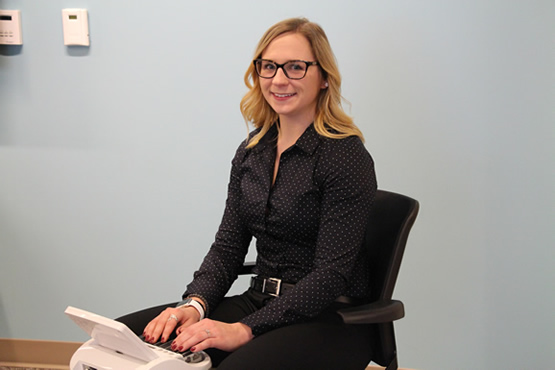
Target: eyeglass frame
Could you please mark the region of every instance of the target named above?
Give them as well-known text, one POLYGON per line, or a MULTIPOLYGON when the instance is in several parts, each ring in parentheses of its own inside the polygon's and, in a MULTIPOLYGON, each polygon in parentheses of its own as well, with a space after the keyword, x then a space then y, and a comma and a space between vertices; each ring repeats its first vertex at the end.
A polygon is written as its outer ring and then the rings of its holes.
POLYGON ((278 70, 281 68, 285 76, 289 79, 296 80, 300 80, 307 76, 306 75, 310 66, 319 65, 318 61, 310 61, 312 62, 301 60, 290 60, 282 64, 277 63, 274 61, 267 59, 258 58, 258 59, 253 60, 253 63, 256 74, 261 78, 268 79, 274 78, 276 75, 278 70), (306 68, 302 77, 296 78, 289 77, 286 70, 283 67, 287 64, 292 62, 301 62, 306 64, 306 68), (261 62, 263 61, 273 63, 276 67, 273 75, 268 77, 262 76, 260 74, 257 67, 257 62, 261 62))

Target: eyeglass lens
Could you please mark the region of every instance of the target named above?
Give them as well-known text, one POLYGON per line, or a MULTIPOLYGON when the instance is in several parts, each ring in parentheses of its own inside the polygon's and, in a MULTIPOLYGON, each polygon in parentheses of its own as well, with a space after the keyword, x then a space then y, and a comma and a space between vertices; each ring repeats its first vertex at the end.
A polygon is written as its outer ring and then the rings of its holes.
POLYGON ((307 69, 307 64, 302 61, 291 61, 287 62, 282 66, 278 66, 275 62, 263 60, 256 61, 257 72, 260 77, 267 78, 271 78, 275 76, 279 68, 282 68, 285 74, 288 78, 295 79, 300 79, 304 77, 306 73, 307 69))

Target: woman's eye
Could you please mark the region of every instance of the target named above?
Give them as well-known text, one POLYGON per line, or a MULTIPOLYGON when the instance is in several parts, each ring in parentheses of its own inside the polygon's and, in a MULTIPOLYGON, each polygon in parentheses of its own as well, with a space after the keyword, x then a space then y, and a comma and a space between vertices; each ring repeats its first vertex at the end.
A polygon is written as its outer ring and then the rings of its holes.
POLYGON ((274 70, 276 68, 275 64, 271 63, 263 63, 262 66, 263 69, 268 70, 274 70))
POLYGON ((297 71, 303 71, 304 69, 304 65, 300 63, 292 62, 287 64, 289 65, 287 66, 288 70, 297 71))

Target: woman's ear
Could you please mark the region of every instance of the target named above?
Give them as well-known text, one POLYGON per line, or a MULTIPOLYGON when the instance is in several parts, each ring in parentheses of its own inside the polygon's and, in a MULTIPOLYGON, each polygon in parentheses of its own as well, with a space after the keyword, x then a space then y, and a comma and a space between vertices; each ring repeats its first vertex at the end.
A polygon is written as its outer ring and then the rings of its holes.
POLYGON ((326 81, 325 80, 322 84, 321 89, 325 89, 329 87, 329 83, 326 81))

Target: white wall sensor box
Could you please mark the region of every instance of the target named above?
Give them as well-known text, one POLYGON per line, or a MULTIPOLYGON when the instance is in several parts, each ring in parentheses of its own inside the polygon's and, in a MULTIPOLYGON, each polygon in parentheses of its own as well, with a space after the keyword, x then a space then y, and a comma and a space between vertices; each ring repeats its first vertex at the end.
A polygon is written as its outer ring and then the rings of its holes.
POLYGON ((0 44, 9 45, 22 45, 22 34, 21 29, 20 10, 0 10, 0 44))
POLYGON ((64 40, 64 45, 71 45, 90 46, 89 36, 88 14, 86 9, 63 9, 62 13, 64 40))

